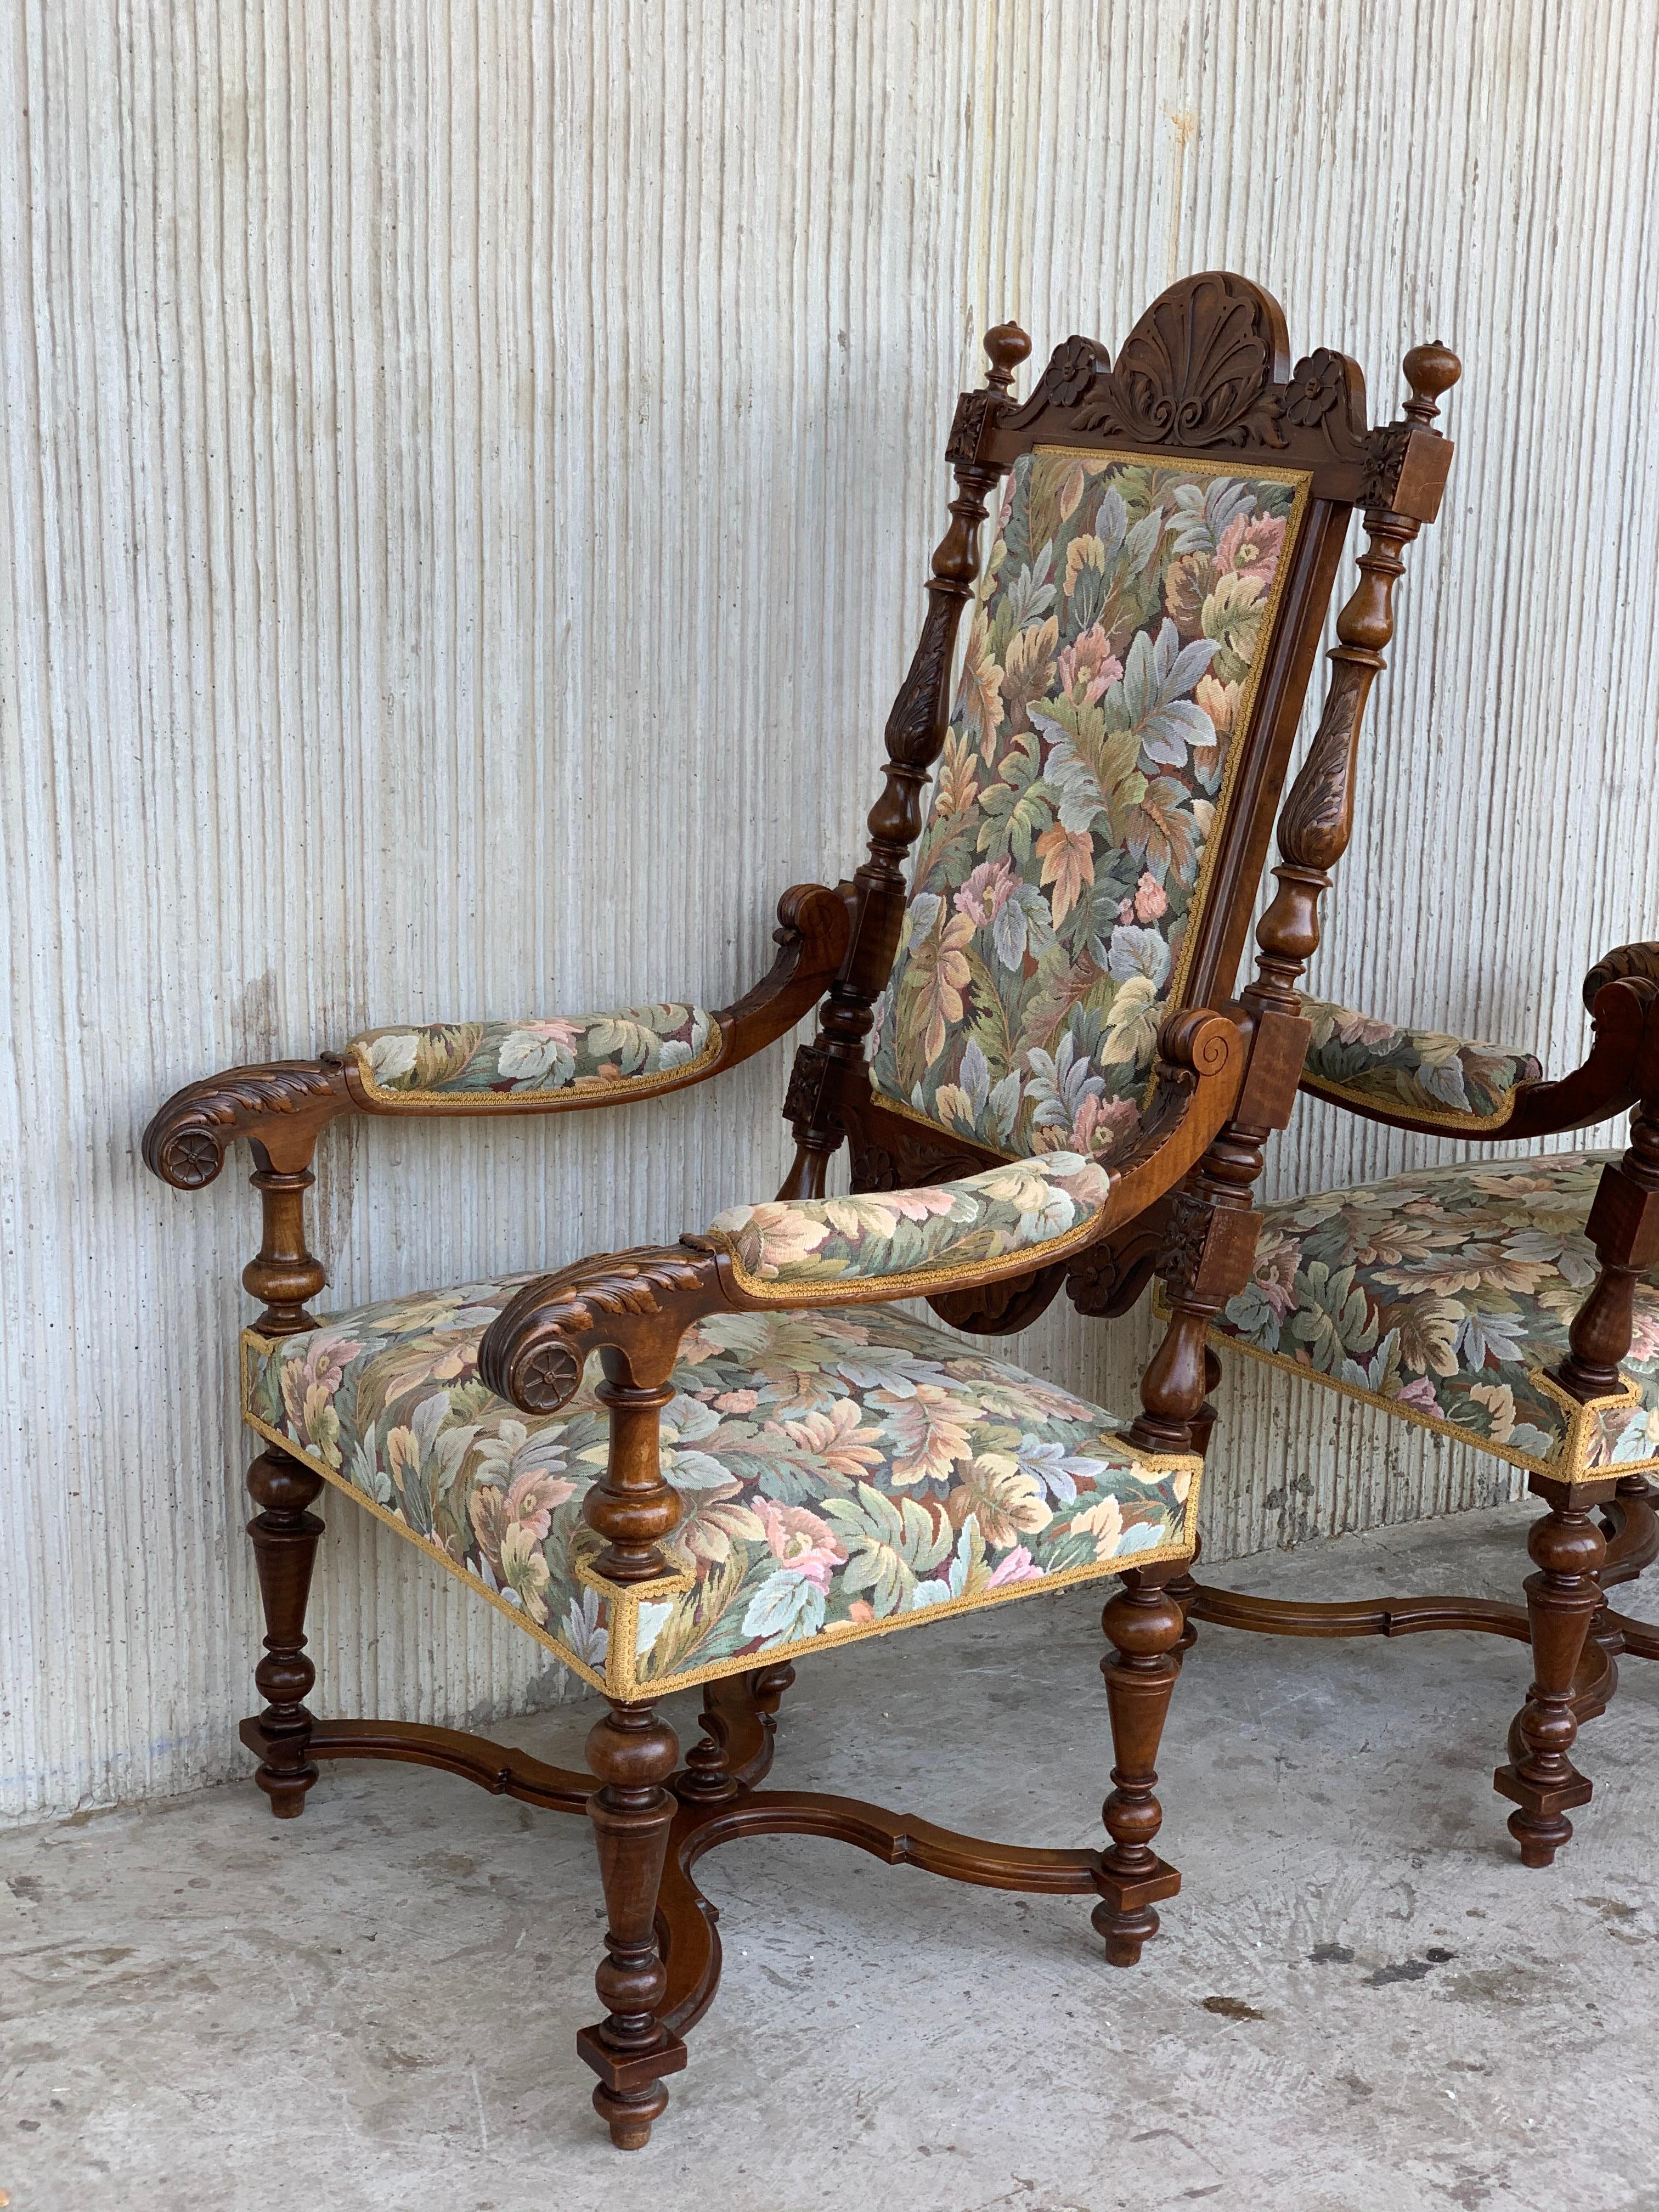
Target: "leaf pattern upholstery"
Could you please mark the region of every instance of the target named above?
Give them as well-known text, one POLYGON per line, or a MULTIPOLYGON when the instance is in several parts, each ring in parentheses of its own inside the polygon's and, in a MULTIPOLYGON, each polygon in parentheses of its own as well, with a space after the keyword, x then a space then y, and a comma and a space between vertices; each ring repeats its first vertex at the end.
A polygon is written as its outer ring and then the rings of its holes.
POLYGON ((1014 464, 980 590, 961 682, 917 856, 901 948, 875 1021, 872 1078, 878 1092, 943 1127, 1013 1157, 1057 1149, 1107 1160, 1134 1138, 1161 1023, 1181 984, 1183 950, 1204 897, 1206 854, 1226 807, 1276 605, 1275 592, 1301 522, 1299 477, 1039 447, 1014 464))
POLYGON ((1597 1271, 1584 1225, 1605 1165, 1617 1152, 1553 1154, 1522 1161, 1443 1165, 1265 1208, 1252 1280, 1211 1328, 1220 1348, 1246 1351, 1415 1420, 1447 1430, 1498 1458, 1567 1478, 1653 1466, 1659 1453, 1659 1270, 1637 1284, 1632 1346, 1621 1369, 1629 1389, 1578 1418, 1545 1373, 1567 1350, 1569 1327, 1597 1271))
POLYGON ((1304 1081, 1320 1091, 1387 1108, 1408 1108, 1413 1114, 1492 1122, 1507 1117, 1516 1085, 1541 1079, 1543 1066, 1534 1054, 1488 1042, 1390 1024, 1302 993, 1302 1012, 1313 1024, 1304 1081))
POLYGON ((1198 1462, 1142 1456, 1120 1437, 1112 1415, 891 1306, 710 1316, 684 1339, 662 1426, 664 1471, 684 1509, 667 1549, 677 1573, 617 1621, 617 1595, 581 1578, 599 1542, 581 1520, 582 1499, 607 1460, 608 1419, 590 1381, 554 1416, 528 1419, 483 1388, 476 1372, 482 1334, 527 1276, 356 1308, 300 1336, 244 1339, 245 1413, 251 1423, 493 1596, 540 1641, 601 1686, 670 1689, 775 1655, 788 1655, 1076 1580, 1190 1551, 1198 1462))
POLYGON ((394 1103, 435 1097, 455 1101, 469 1097, 505 1099, 561 1092, 616 1091, 684 1073, 719 1054, 722 1036, 713 1014, 698 1006, 665 1002, 606 1012, 489 1022, 387 1027, 362 1032, 347 1047, 369 1097, 394 1103))
POLYGON ((948 1270, 1042 1246, 1075 1247, 1103 1210, 1112 1184, 1109 1171, 1078 1153, 1049 1152, 936 1186, 817 1200, 782 1200, 730 1209, 716 1218, 710 1229, 726 1240, 744 1275, 759 1288, 812 1285, 948 1270))

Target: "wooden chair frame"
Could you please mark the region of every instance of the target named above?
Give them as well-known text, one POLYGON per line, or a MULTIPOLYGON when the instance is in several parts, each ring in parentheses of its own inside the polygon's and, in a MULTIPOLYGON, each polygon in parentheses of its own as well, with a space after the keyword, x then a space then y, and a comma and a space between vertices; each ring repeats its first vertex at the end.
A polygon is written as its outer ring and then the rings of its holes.
MULTIPOLYGON (((1030 341, 1012 324, 987 335, 988 382, 959 399, 946 450, 956 483, 949 528, 933 556, 921 639, 887 722, 884 787, 869 817, 869 854, 849 882, 785 894, 772 972, 718 1018, 720 1048, 683 1080, 708 1080, 820 1010, 816 1039, 798 1051, 784 1108, 797 1147, 781 1198, 821 1195, 830 1158, 848 1143, 855 1190, 939 1181, 998 1164, 1000 1156, 890 1109, 872 1091, 866 1042, 897 949, 923 796, 946 737, 952 655, 990 494, 1019 455, 1044 442, 1163 458, 1255 456, 1308 474, 1309 498, 1225 819, 1181 1000, 1164 1024, 1157 1092, 1091 1243, 1048 1267, 1018 1256, 957 1271, 937 1309, 962 1327, 1003 1334, 1023 1327, 1062 1286, 1085 1313, 1121 1312, 1158 1273, 1171 1310, 1128 1439, 1151 1453, 1200 1449, 1212 1420, 1206 1324, 1249 1277, 1259 1219, 1250 1200, 1267 1140, 1292 1109, 1310 1034, 1293 985, 1317 939, 1317 902, 1348 839, 1359 726, 1388 641, 1405 546, 1437 512, 1452 452, 1433 422, 1459 364, 1437 344, 1408 353, 1404 419, 1370 429, 1358 366, 1323 349, 1291 366, 1278 305, 1244 279, 1213 271, 1175 285, 1142 317, 1115 362, 1091 339, 1066 340, 1023 405, 1009 395, 1030 341), (1354 507, 1367 530, 1358 588, 1340 614, 1323 717, 1282 815, 1279 895, 1259 933, 1262 958, 1240 1001, 1231 998, 1322 620, 1354 507)), ((477 1736, 401 1722, 316 1718, 305 1704, 316 1679, 303 1634, 322 1477, 273 1444, 247 1472, 267 1634, 256 1678, 265 1707, 241 1729, 275 1814, 297 1816, 325 1759, 391 1759, 442 1768, 525 1802, 590 1818, 610 1915, 598 1985, 605 2016, 578 2039, 616 2142, 643 2143, 720 1971, 715 1919, 692 1878, 704 1852, 739 1835, 811 1832, 970 1884, 1097 1897, 1094 1921, 1114 1964, 1133 1964, 1180 1877, 1152 1848, 1160 1826, 1154 1759, 1189 1619, 1222 1616, 1177 1559, 1126 1571, 1103 1617, 1112 1650, 1103 1662, 1116 1755, 1103 1850, 1046 1850, 990 1843, 847 1798, 762 1789, 789 1665, 761 1666, 706 1686, 700 1741, 678 1767, 676 1738, 649 1703, 613 1701, 588 1740, 589 1774, 563 1771, 477 1736)), ((619 1589, 659 1577, 678 1505, 659 1468, 657 1430, 681 1335, 699 1314, 753 1304, 717 1240, 688 1237, 678 1246, 584 1260, 525 1289, 483 1337, 479 1373, 490 1388, 532 1413, 564 1404, 596 1352, 611 1422, 610 1466, 583 1510, 605 1546, 595 1569, 619 1589)), ((318 1138, 341 1115, 479 1110, 426 1097, 416 1109, 371 1096, 351 1060, 327 1056, 231 1071, 179 1092, 155 1117, 143 1142, 148 1165, 179 1189, 210 1182, 232 1141, 252 1146, 264 1236, 243 1276, 266 1337, 308 1331, 325 1272, 307 1247, 303 1204, 318 1138)), ((576 1110, 613 1101, 569 1094, 489 1101, 491 1109, 576 1110)), ((800 1305, 908 1295, 876 1283, 800 1305)))

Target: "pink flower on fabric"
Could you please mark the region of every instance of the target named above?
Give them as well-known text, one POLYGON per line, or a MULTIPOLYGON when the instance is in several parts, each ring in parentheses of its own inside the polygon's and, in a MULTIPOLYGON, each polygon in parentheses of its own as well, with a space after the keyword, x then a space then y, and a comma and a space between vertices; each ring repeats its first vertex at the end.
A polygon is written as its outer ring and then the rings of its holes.
POLYGON ((846 1560, 847 1552, 827 1523, 805 1508, 777 1504, 769 1499, 757 1499, 754 1509, 764 1529, 769 1547, 783 1569, 800 1575, 826 1592, 834 1568, 846 1560))
POLYGON ((1248 575, 1266 585, 1273 575, 1281 550, 1285 531, 1285 520, 1258 515, 1237 516, 1224 529, 1216 550, 1215 567, 1218 577, 1231 572, 1248 575))
POLYGON ((729 1415, 745 1415, 754 1411, 759 1401, 758 1393, 751 1389, 741 1389, 717 1395, 713 1401, 718 1411, 729 1415))
POLYGON ((1106 632, 1097 623, 1060 653, 1058 660, 1059 688, 1068 696, 1075 696, 1079 684, 1083 686, 1083 703, 1096 704, 1109 687, 1122 678, 1122 663, 1111 653, 1106 632))
POLYGON ((550 1017, 514 1024, 519 1034, 532 1037, 550 1040, 568 1049, 575 1049, 584 1036, 586 1025, 565 1017, 550 1017))
POLYGON ((1398 1403, 1410 1406, 1419 1411, 1432 1413, 1439 1410, 1432 1381, 1426 1375, 1415 1379, 1402 1389, 1399 1394, 1398 1403))
POLYGON ((1028 1548, 1022 1545, 1015 1547, 1000 1561, 990 1577, 987 1588, 998 1588, 1028 1580, 1042 1578, 1042 1571, 1036 1566, 1028 1548))
POLYGON ((517 1522, 541 1544, 550 1534, 551 1511, 574 1496, 576 1485, 568 1477, 540 1470, 518 1474, 507 1490, 503 1504, 501 1518, 508 1523, 517 1522))
POLYGON ((1125 1134, 1133 1133, 1139 1126, 1139 1110, 1132 1100, 1088 1096, 1080 1103, 1066 1147, 1091 1158, 1108 1156, 1118 1146, 1125 1134))
POLYGON ((982 863, 973 870, 955 896, 957 910, 968 916, 976 928, 989 925, 1017 888, 1012 860, 1006 855, 996 863, 982 863))
POLYGON ((1144 924, 1161 917, 1168 909, 1168 896, 1164 887, 1149 872, 1142 872, 1133 895, 1133 906, 1135 919, 1144 924))

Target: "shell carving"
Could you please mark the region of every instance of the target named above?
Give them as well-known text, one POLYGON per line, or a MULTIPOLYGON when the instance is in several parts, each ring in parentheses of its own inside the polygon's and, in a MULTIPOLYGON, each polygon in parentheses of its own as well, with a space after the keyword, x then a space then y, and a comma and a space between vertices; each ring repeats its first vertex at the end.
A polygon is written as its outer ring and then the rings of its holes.
POLYGON ((1092 401, 1079 415, 1079 429, 1121 435, 1152 446, 1176 440, 1187 447, 1220 444, 1282 447, 1283 389, 1273 383, 1274 346, 1261 302, 1253 291, 1219 274, 1200 277, 1157 301, 1132 333, 1114 368, 1097 378, 1092 401))

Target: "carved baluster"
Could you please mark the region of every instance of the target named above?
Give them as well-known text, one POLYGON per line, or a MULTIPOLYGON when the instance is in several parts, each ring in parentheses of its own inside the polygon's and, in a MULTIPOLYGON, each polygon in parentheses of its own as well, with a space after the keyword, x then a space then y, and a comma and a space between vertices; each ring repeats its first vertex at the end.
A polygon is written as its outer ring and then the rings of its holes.
POLYGON ((1615 1481, 1570 1485, 1534 1476, 1528 1486, 1551 1507, 1529 1531, 1528 1552, 1538 1571, 1525 1582, 1534 1677, 1511 1732, 1511 1748, 1522 1753, 1494 1773, 1494 1788, 1518 1807, 1507 1823, 1520 1846, 1523 1864, 1547 1867, 1573 1832, 1565 1812, 1589 1800, 1592 1784, 1574 1768, 1569 1756, 1578 1732, 1573 1692, 1588 1636, 1602 1596, 1597 1577, 1606 1555, 1606 1539, 1592 1515, 1615 1492, 1615 1481))
POLYGON ((978 461, 983 431, 1011 388, 1014 372, 1031 350, 1030 339, 1011 323, 988 331, 983 343, 991 365, 984 389, 962 396, 945 452, 959 489, 949 509, 952 521, 933 555, 922 636, 885 725, 887 763, 884 788, 868 817, 869 855, 854 878, 856 896, 852 938, 839 976, 826 998, 817 1039, 799 1051, 784 1109, 797 1134, 796 1158, 779 1196, 788 1198, 822 1195, 829 1161, 845 1138, 838 1103, 845 1081, 863 1081, 865 1044, 896 956, 907 896, 906 862, 922 824, 922 794, 944 745, 949 721, 951 663, 963 608, 971 598, 979 571, 978 532, 1000 471, 978 461))
POLYGON ((272 1337, 302 1333, 319 1325, 305 1304, 324 1288, 327 1279, 323 1265, 307 1248, 304 1195, 316 1180, 308 1165, 289 1172, 274 1168, 263 1144, 252 1145, 258 1164, 249 1181, 261 1196, 263 1238, 258 1255, 245 1268, 241 1280, 250 1293, 262 1301, 263 1309, 252 1325, 258 1331, 272 1337))
POLYGON ((1163 1451, 1197 1449, 1206 1385, 1205 1358, 1208 1324, 1249 1278, 1260 1220, 1250 1202, 1269 1135, 1289 1120, 1305 1054, 1307 1030, 1295 986, 1319 940, 1319 903, 1352 834, 1354 775, 1364 710, 1393 633, 1393 589, 1404 568, 1401 550, 1437 512, 1449 453, 1432 425, 1438 398, 1462 373, 1455 356, 1437 345, 1413 349, 1403 362, 1411 392, 1404 422, 1373 434, 1370 469, 1375 497, 1366 514, 1367 547, 1359 557, 1360 581, 1338 617, 1330 683, 1317 731, 1279 817, 1279 890, 1257 928, 1258 974, 1241 995, 1251 1018, 1250 1054, 1237 1109, 1171 1206, 1170 1237, 1159 1267, 1172 1310, 1170 1324, 1142 1378, 1142 1410, 1128 1433, 1143 1447, 1163 1451))
POLYGON ((1115 1748, 1114 1787, 1102 1810, 1111 1840, 1096 1879, 1102 1899, 1091 1916, 1112 1964, 1126 1967, 1137 1963, 1143 1944, 1157 1934, 1160 1921, 1153 1905, 1177 1893, 1181 1877, 1150 1848, 1162 1825, 1162 1811, 1155 1794, 1157 1751, 1179 1665, 1174 1653, 1183 1631, 1182 1610, 1153 1571, 1126 1573, 1122 1587, 1103 1610, 1103 1628, 1115 1649, 1101 1662, 1108 1693, 1115 1748))
POLYGON ((319 1771, 307 1754, 313 1717, 304 1703, 315 1681, 315 1668, 306 1654, 304 1624, 316 1549, 325 1524, 308 1509, 323 1487, 323 1478, 294 1457, 270 1447, 250 1464, 246 1486, 260 1510, 246 1525, 254 1550, 266 1626, 264 1653, 256 1669, 256 1684, 267 1702, 257 1722, 263 1756, 255 1778, 277 1819, 298 1818, 319 1771))

